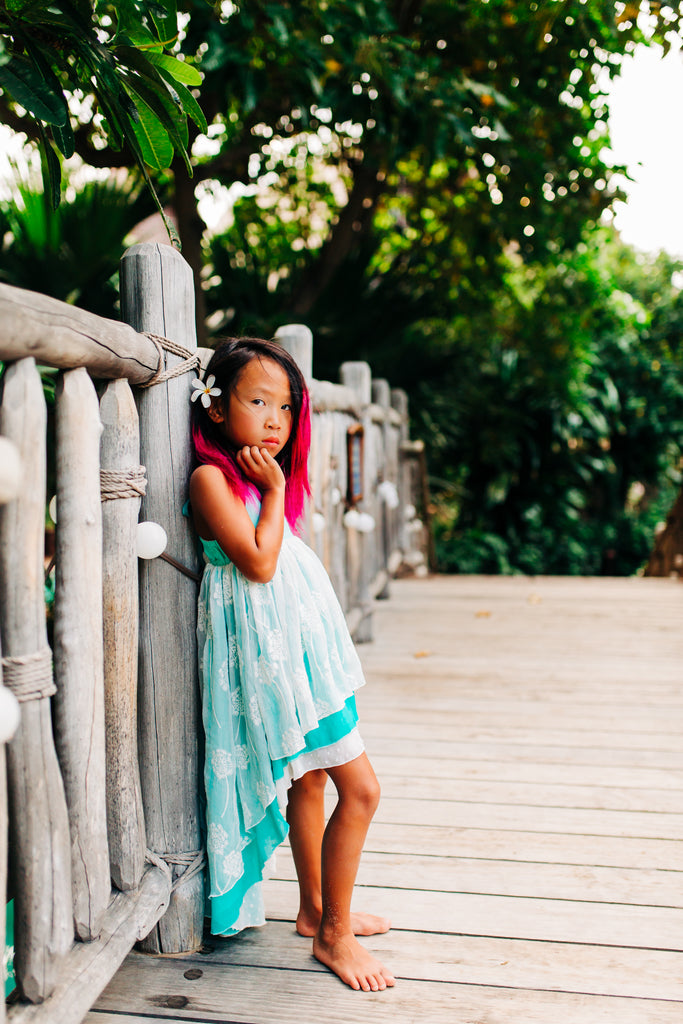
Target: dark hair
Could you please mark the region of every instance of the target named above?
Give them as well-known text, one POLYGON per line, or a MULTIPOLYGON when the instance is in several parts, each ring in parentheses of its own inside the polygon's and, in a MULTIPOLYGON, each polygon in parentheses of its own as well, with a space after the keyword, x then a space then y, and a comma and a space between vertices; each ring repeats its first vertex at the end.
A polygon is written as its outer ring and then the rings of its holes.
MULTIPOLYGON (((308 391, 302 373, 294 360, 284 348, 275 342, 254 338, 241 338, 222 341, 217 345, 204 374, 205 381, 212 374, 215 378, 215 386, 221 389, 220 403, 227 419, 230 397, 245 366, 254 359, 270 359, 278 363, 287 375, 291 394, 292 426, 290 437, 277 458, 286 479, 285 502, 285 515, 293 530, 303 513, 305 497, 310 494, 308 475, 308 457, 310 446, 310 405, 308 391)), ((259 493, 238 467, 235 456, 219 426, 212 421, 200 401, 192 402, 191 417, 192 436, 197 464, 215 465, 222 470, 229 484, 242 500, 246 501, 250 494, 259 493)))

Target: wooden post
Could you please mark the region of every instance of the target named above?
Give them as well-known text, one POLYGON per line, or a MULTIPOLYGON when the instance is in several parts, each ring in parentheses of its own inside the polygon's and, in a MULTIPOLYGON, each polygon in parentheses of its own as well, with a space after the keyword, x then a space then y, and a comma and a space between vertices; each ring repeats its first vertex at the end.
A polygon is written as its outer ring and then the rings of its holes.
POLYGON ((294 358, 304 377, 306 384, 310 388, 312 380, 312 362, 313 336, 311 331, 307 326, 300 324, 290 324, 279 327, 275 332, 274 339, 294 358))
POLYGON ((144 487, 140 464, 139 425, 134 399, 128 381, 121 379, 109 383, 100 402, 100 414, 103 426, 101 446, 103 547, 104 682, 107 792, 107 820, 111 874, 114 885, 124 893, 139 887, 145 863, 145 831, 137 748, 138 575, 136 533, 141 497, 144 487))
MULTIPOLYGON (((200 854, 199 791, 202 784, 199 757, 201 725, 198 701, 198 672, 196 634, 197 585, 165 561, 158 559, 140 564, 139 744, 141 778, 148 848, 170 861, 176 881, 200 854)), ((189 421, 191 382, 197 371, 172 378, 139 392, 141 461, 147 468, 147 493, 142 502, 142 518, 160 523, 168 535, 167 553, 188 567, 198 568, 197 545, 181 509, 187 497, 191 458, 189 421)), ((196 346, 192 271, 178 252, 168 246, 144 242, 129 249, 121 262, 122 317, 137 330, 152 332, 194 351, 196 346)), ((202 941, 204 906, 203 874, 200 870, 176 886, 168 911, 144 943, 145 950, 170 953, 197 949, 202 941)), ((180 357, 165 353, 167 370, 180 363, 180 357)))
MULTIPOLYGON (((5 746, 15 733, 19 720, 19 709, 18 704, 12 693, 2 685, 2 669, 0 663, 0 905, 7 905, 7 845, 8 825, 5 746)), ((18 492, 21 468, 18 450, 4 438, 0 438, 0 454, 3 458, 0 462, 0 505, 15 498, 18 492)), ((5 913, 0 908, 0 953, 4 954, 6 948, 5 913)), ((5 1023, 5 999, 0 997, 0 1024, 5 1023)))
POLYGON ((410 470, 406 456, 402 452, 402 445, 408 441, 409 434, 408 421, 408 395, 403 389, 391 389, 391 403, 394 409, 400 414, 401 424, 399 428, 399 451, 397 473, 397 485, 399 496, 397 540, 399 547, 403 554, 407 553, 409 546, 409 540, 405 512, 406 506, 413 502, 410 481, 410 470))
MULTIPOLYGON (((384 416, 380 429, 382 445, 378 475, 382 482, 394 482, 395 476, 391 462, 391 452, 392 428, 389 417, 391 402, 391 393, 388 381, 379 378, 372 381, 372 394, 374 403, 382 409, 384 416)), ((392 528, 394 516, 385 498, 379 495, 376 503, 377 517, 377 528, 376 546, 379 564, 386 574, 386 581, 376 596, 386 600, 390 595, 388 567, 392 548, 392 528)))
MULTIPOLYGON (((21 703, 21 722, 7 750, 9 807, 13 839, 10 863, 15 899, 15 965, 19 990, 26 999, 37 1003, 49 996, 59 977, 62 961, 73 941, 69 828, 62 780, 54 747, 49 696, 30 698, 25 691, 21 703)), ((44 597, 45 451, 46 412, 41 381, 33 359, 25 358, 7 367, 3 378, 0 432, 12 440, 19 451, 24 472, 20 496, 0 509, 0 625, 6 682, 9 686, 8 660, 15 671, 26 656, 47 656, 46 675, 50 676, 44 597)))
POLYGON ((97 938, 111 893, 106 816, 105 777, 102 595, 102 530, 99 453, 101 426, 96 392, 87 371, 83 367, 65 372, 58 381, 56 393, 57 510, 54 636, 55 672, 58 690, 54 700, 55 738, 65 786, 70 825, 74 919, 77 935, 83 940, 97 938))
MULTIPOLYGON (((355 601, 361 613, 360 621, 354 633, 354 639, 358 642, 366 642, 372 640, 372 607, 369 595, 369 586, 372 569, 371 559, 368 557, 373 541, 368 534, 359 534, 354 530, 348 530, 348 538, 349 552, 352 564, 356 565, 357 583, 355 594, 355 601), (354 554, 355 546, 359 550, 354 554)), ((341 364, 340 373, 342 383, 354 392, 362 412, 361 420, 366 438, 369 438, 370 422, 368 411, 371 400, 371 371, 368 363, 360 361, 352 361, 341 364)), ((365 458, 363 470, 363 493, 367 495, 370 484, 368 469, 368 459, 365 458)))

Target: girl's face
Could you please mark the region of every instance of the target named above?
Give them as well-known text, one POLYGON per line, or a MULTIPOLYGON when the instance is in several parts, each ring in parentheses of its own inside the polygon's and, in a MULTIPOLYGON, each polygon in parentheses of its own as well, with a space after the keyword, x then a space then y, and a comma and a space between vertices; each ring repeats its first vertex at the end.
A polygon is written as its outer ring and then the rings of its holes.
POLYGON ((254 358, 244 366, 228 399, 228 412, 226 420, 216 403, 212 403, 210 416, 216 422, 222 422, 227 438, 233 447, 238 449, 248 445, 265 448, 274 458, 282 451, 289 439, 292 429, 292 415, 290 386, 287 374, 280 364, 270 358, 254 358))

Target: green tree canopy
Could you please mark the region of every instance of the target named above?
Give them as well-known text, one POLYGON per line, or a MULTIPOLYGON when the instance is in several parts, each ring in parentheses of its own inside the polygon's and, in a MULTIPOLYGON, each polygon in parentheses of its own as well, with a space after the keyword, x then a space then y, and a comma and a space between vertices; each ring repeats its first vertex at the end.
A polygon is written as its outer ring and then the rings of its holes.
MULTIPOLYGON (((288 316, 310 316, 349 261, 362 259, 371 272, 398 269, 390 236, 401 245, 400 268, 430 258, 426 245, 453 237, 474 258, 489 263, 503 246, 514 242, 526 257, 576 241, 585 220, 595 220, 612 199, 604 82, 644 34, 641 22, 645 16, 649 40, 665 44, 680 27, 680 5, 545 0, 524 4, 511 0, 295 0, 208 3, 202 0, 120 0, 117 4, 84 0, 6 0, 0 6, 2 119, 33 137, 48 135, 64 155, 73 150, 95 166, 173 167, 172 175, 158 181, 176 210, 184 251, 200 283, 205 226, 197 212, 196 187, 265 186, 289 205, 288 247, 275 246, 281 262, 272 267, 245 237, 233 254, 238 265, 255 257, 288 316), (199 99, 209 122, 207 134, 193 88, 203 76, 199 99), (195 175, 191 182, 183 157, 189 152, 195 175), (76 109, 68 99, 82 96, 76 109)), ((441 244, 438 264, 459 275, 459 261, 441 244)), ((55 150, 43 139, 54 187, 57 178, 55 150)))
POLYGON ((188 154, 188 116, 203 130, 207 128, 205 118, 189 87, 200 86, 201 76, 192 63, 172 55, 178 44, 178 21, 176 0, 119 0, 115 3, 86 0, 4 0, 0 5, 0 119, 41 143, 46 190, 55 209, 60 200, 61 168, 57 152, 68 158, 84 143, 86 150, 124 154, 127 162, 136 164, 148 178, 148 168, 158 170, 169 167, 176 152, 184 159, 188 173, 192 170, 188 154))

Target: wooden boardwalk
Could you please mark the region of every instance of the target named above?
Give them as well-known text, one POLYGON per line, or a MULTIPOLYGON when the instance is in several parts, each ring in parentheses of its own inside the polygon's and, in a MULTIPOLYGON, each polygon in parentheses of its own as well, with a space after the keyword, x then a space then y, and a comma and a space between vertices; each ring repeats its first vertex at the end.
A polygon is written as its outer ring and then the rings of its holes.
POLYGON ((298 896, 289 851, 278 853, 278 876, 266 885, 270 924, 232 940, 208 939, 202 952, 179 959, 131 955, 87 1018, 88 1024, 149 1024, 153 1022, 247 1022, 251 1024, 406 1024, 444 1021, 457 1024, 681 1024, 683 1012, 683 586, 671 580, 439 577, 393 583, 391 600, 376 605, 376 641, 360 649, 369 682, 359 701, 366 744, 383 786, 382 802, 370 833, 358 881, 356 905, 391 916, 395 928, 387 935, 364 940, 399 976, 395 989, 373 994, 351 992, 318 965, 292 927, 298 896))

